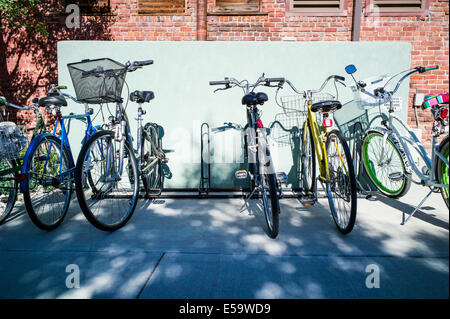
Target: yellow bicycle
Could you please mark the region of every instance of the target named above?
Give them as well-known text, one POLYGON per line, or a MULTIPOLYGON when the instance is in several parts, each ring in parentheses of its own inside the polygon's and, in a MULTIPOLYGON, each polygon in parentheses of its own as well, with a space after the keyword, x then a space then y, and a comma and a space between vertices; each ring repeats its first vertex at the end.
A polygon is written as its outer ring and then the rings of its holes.
POLYGON ((356 181, 353 164, 348 144, 339 130, 333 128, 332 114, 343 106, 332 95, 320 93, 331 79, 344 85, 345 78, 337 75, 332 75, 325 80, 320 89, 314 90, 298 91, 288 79, 279 85, 280 90, 285 82, 300 96, 296 96, 296 100, 286 101, 280 105, 285 111, 305 119, 302 128, 302 141, 300 165, 300 181, 302 202, 306 205, 311 205, 317 202, 317 186, 316 179, 324 186, 332 216, 339 231, 346 234, 352 231, 356 220, 357 202, 356 181), (316 177, 316 156, 319 167, 319 175, 316 177))

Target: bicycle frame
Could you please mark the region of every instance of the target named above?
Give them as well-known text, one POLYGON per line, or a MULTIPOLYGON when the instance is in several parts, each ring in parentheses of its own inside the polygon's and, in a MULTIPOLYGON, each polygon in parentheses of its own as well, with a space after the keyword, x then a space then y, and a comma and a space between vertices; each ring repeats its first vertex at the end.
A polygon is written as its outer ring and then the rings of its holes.
MULTIPOLYGON (((48 136, 54 136, 61 140, 60 154, 63 154, 63 149, 67 150, 69 158, 69 169, 63 172, 62 165, 62 161, 60 161, 59 174, 59 182, 63 183, 68 175, 72 174, 75 168, 75 164, 70 145, 65 124, 65 120, 78 119, 87 119, 87 127, 85 133, 85 141, 96 132, 96 128, 92 125, 92 121, 89 112, 80 115, 70 114, 72 115, 63 116, 58 111, 56 121, 52 133, 44 133, 37 136, 31 141, 23 160, 22 171, 27 167, 31 157, 28 150, 32 150, 35 146, 48 136), (60 134, 57 134, 58 130, 58 124, 60 127, 60 134)), ((48 158, 50 157, 51 147, 47 150, 47 158, 44 164, 44 172, 48 163, 48 158)), ((26 186, 23 180, 20 185, 20 189, 22 193, 25 191, 26 186)))
MULTIPOLYGON (((307 118, 311 128, 311 132, 313 139, 320 170, 319 180, 323 182, 331 182, 329 171, 329 167, 327 157, 326 143, 325 142, 328 129, 322 125, 319 129, 316 118, 315 113, 311 111, 312 102, 311 104, 312 99, 310 97, 308 100, 307 113, 307 118)), ((336 144, 336 149, 338 153, 340 159, 347 174, 348 174, 347 168, 339 149, 336 144)), ((306 143, 307 129, 308 129, 306 124, 304 127, 304 135, 303 143, 306 143)))
MULTIPOLYGON (((323 182, 329 181, 329 171, 327 157, 326 147, 325 140, 326 128, 323 127, 319 128, 314 112, 311 111, 312 104, 308 102, 307 111, 307 121, 311 128, 311 133, 315 147, 317 157, 319 164, 320 172, 319 179, 323 182)), ((305 146, 307 142, 306 140, 308 127, 305 122, 304 129, 304 137, 303 142, 305 146)))
MULTIPOLYGON (((390 113, 389 116, 389 129, 392 130, 395 135, 398 139, 414 171, 420 179, 424 186, 437 187, 449 187, 449 184, 439 184, 436 179, 435 172, 435 166, 437 161, 437 157, 441 158, 448 167, 450 162, 438 151, 438 146, 437 137, 434 136, 432 140, 432 153, 431 158, 417 137, 407 124, 394 114, 390 113), (424 174, 421 171, 415 163, 410 151, 409 146, 410 144, 424 161, 426 166, 430 173, 428 177, 424 174), (395 125, 394 120, 409 132, 409 136, 406 137, 401 135, 398 129, 395 125)), ((388 133, 385 133, 384 140, 386 143, 387 135, 388 133)), ((384 144, 383 146, 382 155, 384 152, 384 144)))

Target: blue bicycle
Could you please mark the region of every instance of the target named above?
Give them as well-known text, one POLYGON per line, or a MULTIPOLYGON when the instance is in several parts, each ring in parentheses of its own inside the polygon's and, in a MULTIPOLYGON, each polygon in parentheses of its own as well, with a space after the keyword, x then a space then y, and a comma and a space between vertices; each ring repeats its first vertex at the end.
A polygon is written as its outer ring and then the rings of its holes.
MULTIPOLYGON (((31 219, 36 226, 47 231, 55 229, 62 223, 68 211, 73 191, 75 164, 68 138, 71 119, 80 120, 86 124, 86 128, 84 142, 98 130, 100 126, 93 126, 91 116, 94 112, 85 103, 85 114, 78 114, 62 115, 61 108, 67 105, 66 97, 78 103, 82 103, 70 95, 59 91, 67 87, 52 85, 46 97, 39 98, 36 103, 57 118, 52 132, 40 134, 32 140, 24 156, 21 172, 20 190, 23 194, 26 209, 31 219)), ((89 185, 93 181, 86 180, 89 185)))

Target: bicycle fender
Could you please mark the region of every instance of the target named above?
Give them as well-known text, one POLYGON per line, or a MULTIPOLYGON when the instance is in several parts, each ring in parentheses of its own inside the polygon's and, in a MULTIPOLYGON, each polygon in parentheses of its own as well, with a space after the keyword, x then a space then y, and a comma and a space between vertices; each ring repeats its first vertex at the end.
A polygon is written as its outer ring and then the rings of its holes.
MULTIPOLYGON (((21 172, 25 174, 25 178, 20 182, 20 186, 19 188, 21 193, 24 193, 26 190, 26 186, 28 182, 28 177, 27 168, 30 164, 31 158, 31 156, 38 144, 45 138, 49 136, 55 136, 50 133, 44 133, 35 137, 30 143, 23 158, 23 162, 21 168, 21 172)), ((75 165, 70 155, 69 157, 69 163, 70 167, 74 167, 75 165)), ((64 146, 65 150, 69 152, 67 148, 64 146)))
POLYGON ((408 174, 412 174, 412 168, 408 158, 402 146, 402 145, 393 132, 393 131, 387 129, 383 127, 374 127, 368 129, 364 137, 364 140, 370 132, 375 132, 379 133, 383 135, 392 142, 399 152, 401 156, 405 166, 406 173, 408 174))

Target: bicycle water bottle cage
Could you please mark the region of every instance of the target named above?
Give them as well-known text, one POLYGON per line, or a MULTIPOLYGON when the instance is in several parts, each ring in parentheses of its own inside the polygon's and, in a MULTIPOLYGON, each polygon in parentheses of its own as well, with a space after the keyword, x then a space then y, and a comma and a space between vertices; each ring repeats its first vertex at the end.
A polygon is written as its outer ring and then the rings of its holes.
POLYGON ((150 91, 135 91, 130 94, 130 100, 134 102, 141 103, 151 102, 149 101, 153 99, 154 99, 154 92, 150 91))
POLYGON ((67 106, 67 102, 65 98, 62 96, 58 94, 50 94, 48 95, 40 99, 39 98, 38 104, 39 106, 43 106, 47 107, 53 105, 57 106, 58 107, 63 106, 67 106))
POLYGON ((334 101, 328 100, 330 101, 325 101, 319 102, 312 104, 311 109, 312 112, 316 112, 331 113, 336 111, 342 108, 342 104, 338 101, 334 101))

